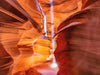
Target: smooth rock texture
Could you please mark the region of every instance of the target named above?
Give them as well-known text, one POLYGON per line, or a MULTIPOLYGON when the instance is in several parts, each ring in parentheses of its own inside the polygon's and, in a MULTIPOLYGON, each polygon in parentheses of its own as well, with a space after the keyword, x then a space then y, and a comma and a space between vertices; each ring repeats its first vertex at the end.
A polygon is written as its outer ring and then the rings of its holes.
MULTIPOLYGON (((99 62, 99 27, 98 25, 100 24, 99 19, 99 15, 100 16, 98 12, 99 11, 100 1, 98 0, 57 0, 53 0, 54 4, 54 25, 55 33, 64 27, 68 25, 74 21, 80 22, 85 22, 89 21, 89 23, 93 25, 91 27, 90 25, 86 27, 85 26, 73 28, 68 30, 65 29, 64 31, 62 30, 59 34, 57 40, 58 43, 57 48, 55 52, 56 59, 60 70, 59 69, 58 75, 84 75, 90 75, 94 74, 98 75, 100 74, 98 70, 96 70, 100 67, 99 62), (90 6, 89 8, 93 10, 88 10, 84 13, 76 13, 76 12, 81 10, 81 5, 82 7, 82 11, 84 11, 84 8, 90 6), (72 52, 71 54, 71 51, 66 52, 65 50, 68 49, 69 46, 72 51, 75 49, 76 52, 72 52), (80 61, 84 58, 84 62, 80 61), (85 18, 86 19, 85 21, 81 18, 85 18), (81 1, 84 2, 82 6, 81 1), (79 46, 74 45, 72 44, 76 44, 79 46), (78 65, 77 67, 77 63, 79 63, 78 65), (94 9, 91 8, 93 7, 94 9), (93 26, 96 25, 98 26, 93 26)), ((49 54, 47 51, 48 55, 46 57, 44 55, 43 57, 37 56, 33 57, 34 51, 32 47, 35 39, 40 39, 42 35, 43 25, 43 16, 39 10, 38 12, 37 6, 35 0, 0 0, 0 75, 7 75, 7 74, 11 75, 12 71, 12 69, 16 69, 12 72, 16 75, 42 75, 36 71, 33 66, 37 63, 45 60, 46 62, 46 58, 49 54), (38 59, 34 61, 34 59, 38 59)), ((42 8, 46 13, 47 19, 47 27, 48 37, 50 40, 51 34, 51 24, 50 5, 50 0, 38 0, 42 8)), ((43 45, 46 46, 51 47, 49 43, 43 45)), ((41 46, 43 43, 42 41, 41 46)), ((36 41, 39 42, 39 41, 40 40, 36 41)))
POLYGON ((57 43, 57 47, 55 51, 55 56, 60 69, 58 73, 58 75, 100 75, 100 58, 100 51, 99 53, 100 47, 100 38, 99 34, 100 30, 99 31, 100 25, 100 20, 99 22, 100 16, 100 1, 98 0, 88 0, 88 1, 81 11, 78 12, 74 14, 68 18, 62 23, 60 25, 58 28, 58 32, 57 43))

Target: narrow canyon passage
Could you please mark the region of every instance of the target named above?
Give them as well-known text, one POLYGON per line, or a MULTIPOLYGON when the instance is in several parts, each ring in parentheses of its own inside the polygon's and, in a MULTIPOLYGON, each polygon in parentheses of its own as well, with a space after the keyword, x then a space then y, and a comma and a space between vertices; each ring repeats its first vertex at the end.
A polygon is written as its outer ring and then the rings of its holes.
POLYGON ((0 75, 100 75, 100 23, 100 0, 0 0, 0 75), (52 57, 55 56, 54 58, 52 57), (56 65, 55 63, 56 60, 56 65))

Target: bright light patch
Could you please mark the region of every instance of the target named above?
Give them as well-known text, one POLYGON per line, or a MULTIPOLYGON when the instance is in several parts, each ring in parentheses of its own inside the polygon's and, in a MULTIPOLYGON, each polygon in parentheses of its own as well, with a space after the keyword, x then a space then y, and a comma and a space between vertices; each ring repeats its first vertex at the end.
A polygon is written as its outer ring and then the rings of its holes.
POLYGON ((51 60, 54 56, 52 53, 46 60, 51 60))
POLYGON ((57 64, 55 63, 53 63, 49 66, 51 66, 51 68, 57 68, 57 64))
POLYGON ((46 60, 50 60, 49 56, 46 60))

